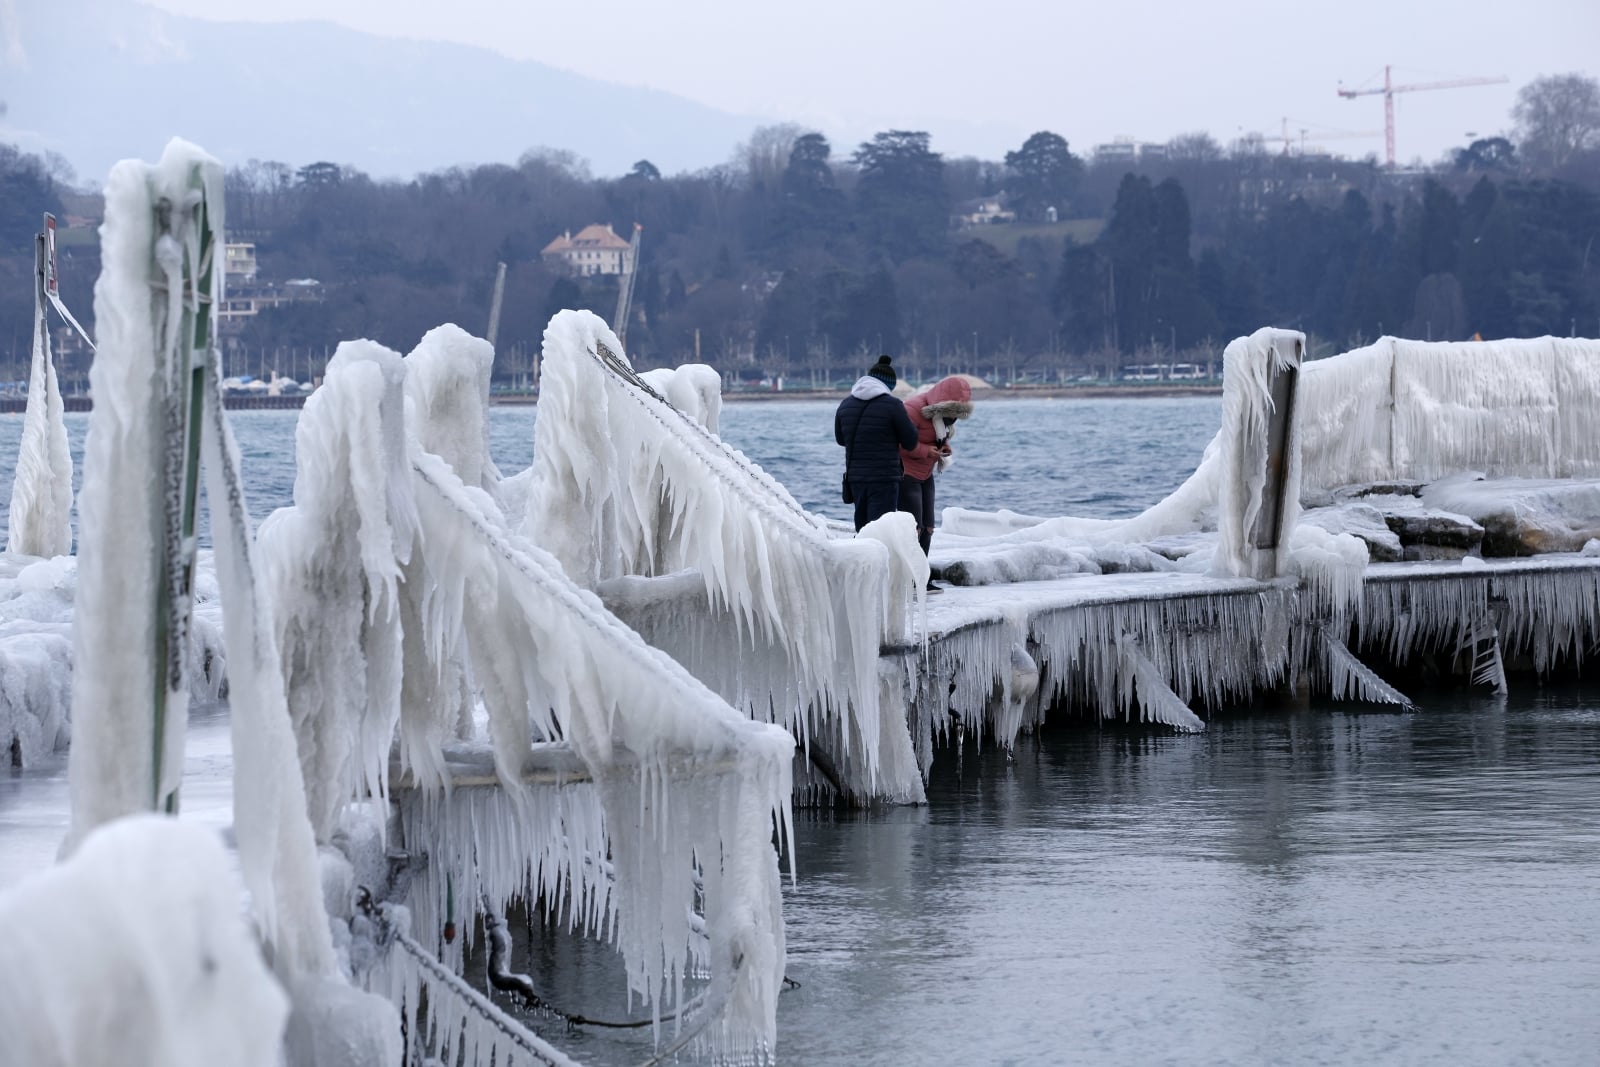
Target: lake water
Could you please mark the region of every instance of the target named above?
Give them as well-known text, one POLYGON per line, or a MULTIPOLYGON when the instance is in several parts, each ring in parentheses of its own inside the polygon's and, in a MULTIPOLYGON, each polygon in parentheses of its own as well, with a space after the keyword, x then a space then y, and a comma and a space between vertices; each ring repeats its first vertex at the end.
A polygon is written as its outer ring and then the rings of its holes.
MULTIPOLYGON (((1591 690, 1514 679, 1509 699, 1419 692, 1415 713, 1336 705, 1222 709, 1201 736, 1072 725, 1022 739, 1014 752, 941 750, 923 808, 856 813, 797 812, 798 879, 785 891, 790 977, 801 984, 780 998, 780 1064, 1600 1064, 1600 706, 1591 690)), ((1220 419, 1220 401, 1205 399, 983 401, 956 438, 958 464, 940 480, 940 504, 1091 515, 1129 514, 1161 497, 1190 473, 1220 419)), ((809 507, 843 519, 829 403, 771 402, 725 406, 723 435, 771 470, 809 507)), ((65 816, 62 768, 0 776, 0 843, 0 888, 15 880, 29 846, 49 854, 65 816)), ((596 1016, 625 1010, 611 952, 553 937, 520 963, 562 1007, 596 1016)), ((293 474, 285 450, 295 413, 243 412, 235 414, 256 516, 287 501, 293 474)), ((585 1063, 628 1065, 647 1058, 648 1036, 560 1032, 538 1025, 585 1063)), ((500 407, 491 416, 494 453, 506 473, 526 466, 532 456, 532 410, 500 407)), ((190 766, 214 759, 226 723, 201 716, 190 766)), ((0 418, 0 492, 8 491, 20 416, 0 418)))
MULTIPOLYGON (((1137 511, 1163 497, 1192 471, 1220 423, 1220 397, 1074 400, 980 400, 974 418, 959 426, 954 441, 957 462, 939 480, 939 505, 1050 514, 1115 515, 1137 511)), ((822 401, 766 401, 725 403, 722 421, 723 437, 770 471, 809 509, 844 520, 851 516, 837 496, 843 451, 832 440, 833 403, 822 401)), ((273 509, 292 503, 294 430, 298 411, 238 411, 228 414, 239 444, 250 510, 258 521, 273 509)), ((535 407, 506 405, 490 410, 491 451, 504 474, 523 470, 532 462, 535 407)), ((22 415, 0 414, 0 532, 4 532, 22 415)), ((89 415, 75 412, 66 416, 70 446, 80 478, 83 440, 89 415)))

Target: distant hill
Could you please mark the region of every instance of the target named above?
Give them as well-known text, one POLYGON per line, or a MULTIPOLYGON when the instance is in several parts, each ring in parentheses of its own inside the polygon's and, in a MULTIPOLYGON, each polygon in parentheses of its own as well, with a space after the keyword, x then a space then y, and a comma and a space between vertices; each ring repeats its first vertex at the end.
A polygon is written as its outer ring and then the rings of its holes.
POLYGON ((352 165, 377 177, 402 177, 463 163, 511 162, 535 145, 568 149, 589 160, 597 176, 624 173, 638 159, 649 159, 666 174, 722 163, 760 121, 719 111, 663 92, 611 84, 469 46, 384 38, 320 22, 266 24, 207 21, 168 14, 132 0, 0 3, 0 138, 30 151, 57 151, 87 180, 99 179, 120 157, 156 158, 168 138, 177 134, 201 145, 230 165, 254 158, 298 164, 323 160, 352 165))

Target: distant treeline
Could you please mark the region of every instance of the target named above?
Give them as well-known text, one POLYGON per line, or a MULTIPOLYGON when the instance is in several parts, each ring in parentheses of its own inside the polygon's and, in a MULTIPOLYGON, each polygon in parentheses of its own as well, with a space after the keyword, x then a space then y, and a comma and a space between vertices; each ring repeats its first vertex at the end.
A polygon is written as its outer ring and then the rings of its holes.
MULTIPOLYGON (((1199 133, 1127 160, 1083 160, 1056 133, 1038 132, 1000 161, 942 158, 925 132, 887 130, 841 157, 822 135, 786 125, 760 129, 726 166, 670 177, 643 159, 623 178, 596 179, 569 153, 535 149, 515 164, 451 169, 405 181, 376 181, 347 167, 253 162, 227 173, 229 240, 255 241, 262 278, 319 280, 322 297, 261 312, 238 340, 245 349, 316 351, 365 336, 406 352, 427 329, 449 320, 483 333, 498 261, 509 265, 499 344, 507 371, 537 348, 545 321, 558 308, 587 307, 610 319, 617 296, 614 276, 571 277, 540 257, 555 236, 600 221, 626 237, 636 222, 645 227, 627 348, 643 367, 698 359, 746 376, 853 375, 869 354, 888 351, 917 374, 959 368, 1010 375, 1214 356, 1228 339, 1267 324, 1306 330, 1318 355, 1390 334, 1437 339, 1600 333, 1600 92, 1591 78, 1544 78, 1522 90, 1517 139, 1479 139, 1424 172, 1389 172, 1374 162, 1280 153, 1256 139, 1225 147, 1199 133), (1594 95, 1587 124, 1539 117, 1528 101, 1573 88, 1594 95)), ((75 195, 37 158, 0 146, 0 342, 25 359, 29 331, 31 240, 41 210, 60 211, 75 195)), ((87 318, 98 250, 74 243, 62 271, 69 301, 87 318)))

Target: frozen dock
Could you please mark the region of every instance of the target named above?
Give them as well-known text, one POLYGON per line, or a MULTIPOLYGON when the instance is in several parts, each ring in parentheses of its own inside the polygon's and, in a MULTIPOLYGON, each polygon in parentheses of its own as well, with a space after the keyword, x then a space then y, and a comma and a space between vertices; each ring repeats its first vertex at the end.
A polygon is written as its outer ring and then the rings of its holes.
POLYGON ((955 722, 1009 744, 1018 729, 1064 712, 1159 721, 1184 729, 1201 728, 1200 718, 1186 719, 1173 703, 1204 712, 1245 700, 1255 691, 1301 680, 1336 696, 1393 701, 1399 694, 1381 687, 1382 665, 1352 685, 1350 649, 1374 664, 1401 665, 1421 654, 1447 652, 1472 681, 1504 688, 1506 665, 1540 672, 1578 663, 1600 636, 1600 557, 1567 554, 1515 559, 1369 564, 1354 610, 1333 613, 1292 579, 1261 581, 1166 573, 1087 575, 983 587, 950 587, 929 598, 925 616, 926 646, 918 639, 883 648, 885 664, 911 682, 910 725, 924 766, 937 739, 955 722))

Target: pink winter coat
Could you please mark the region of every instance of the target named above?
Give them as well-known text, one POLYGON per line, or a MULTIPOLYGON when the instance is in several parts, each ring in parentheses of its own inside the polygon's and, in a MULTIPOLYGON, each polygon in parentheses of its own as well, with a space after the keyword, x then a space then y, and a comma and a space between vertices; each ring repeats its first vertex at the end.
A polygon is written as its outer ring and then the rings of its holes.
POLYGON ((931 476, 939 457, 935 444, 936 436, 935 418, 942 419, 948 433, 955 421, 968 417, 972 411, 970 384, 962 376, 952 375, 941 380, 924 392, 913 395, 905 400, 905 407, 918 434, 918 445, 912 450, 901 449, 900 454, 905 474, 919 481, 925 480, 931 476))

